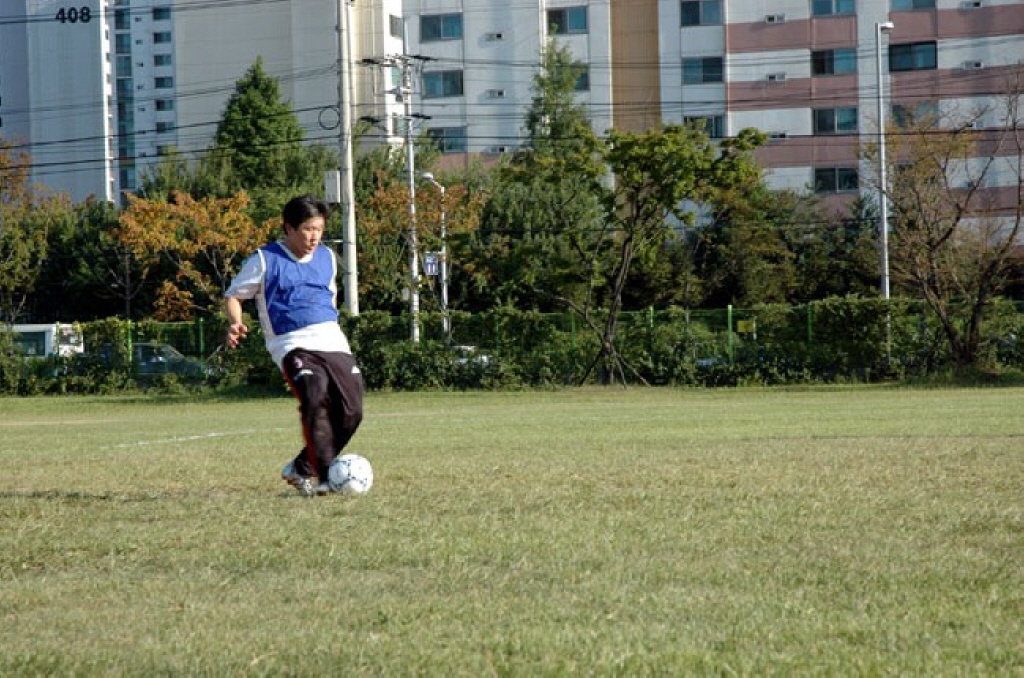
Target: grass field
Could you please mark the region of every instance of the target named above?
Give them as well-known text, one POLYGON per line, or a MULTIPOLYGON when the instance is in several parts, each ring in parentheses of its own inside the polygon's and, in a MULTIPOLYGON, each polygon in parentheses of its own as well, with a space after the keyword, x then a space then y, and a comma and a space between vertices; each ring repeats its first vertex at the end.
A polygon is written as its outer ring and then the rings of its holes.
POLYGON ((528 393, 370 394, 363 427, 350 448, 373 461, 377 479, 369 496, 301 499, 277 475, 299 444, 295 404, 287 398, 238 399, 54 398, 0 400, 0 676, 275 676, 282 675, 453 676, 900 675, 947 676, 1024 676, 1024 389, 919 389, 854 387, 798 390, 598 390, 528 393))

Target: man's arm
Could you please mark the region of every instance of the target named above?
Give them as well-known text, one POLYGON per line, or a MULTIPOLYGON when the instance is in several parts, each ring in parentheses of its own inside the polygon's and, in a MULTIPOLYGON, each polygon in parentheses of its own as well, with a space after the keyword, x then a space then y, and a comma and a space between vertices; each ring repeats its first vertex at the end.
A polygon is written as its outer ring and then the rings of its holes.
POLYGON ((241 300, 233 297, 225 297, 225 307, 228 323, 228 327, 226 341, 228 348, 235 348, 247 336, 248 328, 243 321, 242 314, 242 305, 241 300))

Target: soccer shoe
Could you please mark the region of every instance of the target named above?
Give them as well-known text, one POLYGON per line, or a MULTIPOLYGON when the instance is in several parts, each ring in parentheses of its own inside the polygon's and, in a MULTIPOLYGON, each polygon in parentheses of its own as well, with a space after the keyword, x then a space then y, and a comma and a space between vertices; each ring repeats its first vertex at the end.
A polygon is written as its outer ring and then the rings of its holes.
POLYGON ((303 497, 310 497, 318 493, 319 489, 312 478, 300 475, 296 472, 293 462, 290 462, 282 469, 281 476, 286 482, 294 487, 303 497))

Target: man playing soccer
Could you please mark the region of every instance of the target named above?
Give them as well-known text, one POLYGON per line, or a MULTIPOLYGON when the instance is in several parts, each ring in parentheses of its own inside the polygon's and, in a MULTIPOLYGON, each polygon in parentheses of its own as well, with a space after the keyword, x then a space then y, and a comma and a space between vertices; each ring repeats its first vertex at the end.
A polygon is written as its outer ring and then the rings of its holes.
POLYGON ((336 293, 337 261, 332 251, 321 243, 328 208, 325 203, 309 196, 293 198, 282 210, 284 238, 259 249, 246 260, 225 294, 225 307, 228 321, 227 346, 234 349, 247 335, 248 329, 242 319, 242 301, 256 299, 258 315, 267 348, 298 400, 305 445, 301 452, 282 469, 282 477, 305 497, 328 492, 328 468, 352 437, 362 420, 363 380, 345 335, 339 326, 336 293))

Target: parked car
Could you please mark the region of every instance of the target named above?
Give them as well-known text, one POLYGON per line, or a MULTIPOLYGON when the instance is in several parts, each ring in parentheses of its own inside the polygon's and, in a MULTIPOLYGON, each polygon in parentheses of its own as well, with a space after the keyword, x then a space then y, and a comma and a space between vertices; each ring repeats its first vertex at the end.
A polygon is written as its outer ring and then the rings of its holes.
POLYGON ((484 366, 490 364, 490 356, 486 353, 480 352, 477 347, 469 345, 458 345, 451 347, 455 356, 453 362, 459 366, 466 366, 472 364, 484 366))
POLYGON ((184 377, 201 378, 211 374, 201 360, 186 356, 170 345, 150 342, 141 342, 133 344, 135 372, 137 376, 146 377, 164 374, 173 374, 184 377))

